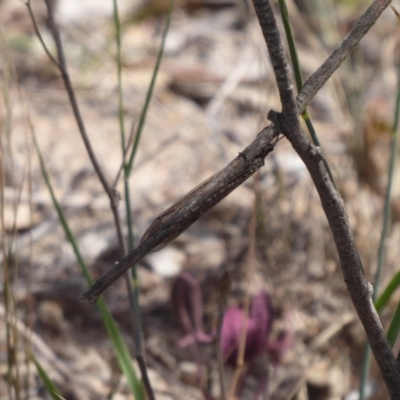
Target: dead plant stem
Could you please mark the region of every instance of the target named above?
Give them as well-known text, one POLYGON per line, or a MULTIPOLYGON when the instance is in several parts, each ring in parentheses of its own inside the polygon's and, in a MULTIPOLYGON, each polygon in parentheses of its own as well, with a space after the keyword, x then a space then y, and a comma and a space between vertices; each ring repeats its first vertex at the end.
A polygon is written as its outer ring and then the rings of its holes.
MULTIPOLYGON (((253 142, 225 167, 180 199, 160 215, 145 233, 140 244, 129 254, 113 267, 90 288, 82 297, 94 302, 100 294, 126 271, 150 252, 159 250, 173 240, 206 212, 231 192, 259 169, 263 165, 265 156, 271 151, 271 142, 279 133, 276 126, 272 124, 261 131, 253 142), (214 195, 218 192, 218 196, 214 195)), ((327 59, 317 71, 307 81, 296 99, 298 111, 300 114, 318 91, 330 77, 377 19, 390 2, 390 0, 375 0, 355 25, 338 47, 327 59)))
MULTIPOLYGON (((118 208, 119 196, 116 190, 108 182, 94 152, 87 133, 80 111, 71 80, 69 76, 68 69, 58 26, 54 18, 54 14, 50 0, 45 0, 48 14, 49 25, 51 29, 57 52, 57 59, 53 57, 51 53, 48 49, 42 37, 34 16, 30 1, 31 0, 27 0, 26 4, 34 26, 35 32, 39 39, 47 55, 60 71, 78 128, 91 162, 100 181, 110 201, 110 206, 113 216, 120 248, 124 256, 127 254, 126 246, 122 230, 121 221, 118 208)), ((138 362, 141 372, 146 392, 150 400, 155 399, 148 375, 144 356, 144 352, 141 339, 140 324, 134 323, 134 328, 135 356, 138 362)), ((134 313, 134 316, 139 314, 137 303, 135 300, 135 292, 130 275, 127 272, 124 277, 126 282, 130 303, 134 313)))
MULTIPOLYGON (((371 298, 373 289, 365 277, 362 265, 344 206, 343 201, 330 180, 324 164, 324 158, 320 148, 315 147, 308 139, 302 130, 299 121, 299 113, 288 64, 272 8, 269 0, 253 0, 260 26, 267 45, 280 95, 282 107, 282 114, 270 110, 269 117, 290 142, 305 164, 312 178, 321 200, 322 205, 332 231, 339 256, 345 282, 358 315, 361 321, 387 387, 392 399, 399 399, 400 393, 400 373, 398 369, 396 360, 381 324, 371 298)), ((374 10, 376 5, 382 5, 386 1, 375 1, 370 9, 374 10)))

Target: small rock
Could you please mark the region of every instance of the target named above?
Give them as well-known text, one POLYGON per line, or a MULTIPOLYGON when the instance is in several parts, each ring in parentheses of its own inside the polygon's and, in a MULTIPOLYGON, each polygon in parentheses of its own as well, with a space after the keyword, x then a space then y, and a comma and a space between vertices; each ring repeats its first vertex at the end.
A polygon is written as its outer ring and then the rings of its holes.
POLYGON ((168 247, 158 252, 152 254, 147 257, 147 260, 151 267, 153 271, 162 277, 167 278, 175 276, 182 270, 184 262, 186 261, 186 257, 183 252, 173 247, 168 247))
POLYGON ((192 362, 185 361, 180 363, 178 367, 180 380, 183 382, 192 386, 196 386, 198 385, 199 375, 199 369, 198 365, 192 362))

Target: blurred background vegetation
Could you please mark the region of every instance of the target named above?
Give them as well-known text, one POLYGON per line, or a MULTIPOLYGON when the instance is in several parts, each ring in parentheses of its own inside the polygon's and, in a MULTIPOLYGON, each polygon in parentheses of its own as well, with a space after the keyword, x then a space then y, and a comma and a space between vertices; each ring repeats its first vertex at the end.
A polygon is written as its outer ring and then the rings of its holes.
MULTIPOLYGON (((0 345, 0 399, 51 398, 30 356, 32 352, 65 399, 134 398, 96 306, 79 300, 87 285, 48 191, 32 139, 35 134, 55 194, 84 259, 96 279, 121 257, 108 199, 94 171, 81 140, 59 72, 44 51, 36 35, 26 6, 21 2, 2 0, 0 4, 0 62, 2 99, 0 109, 1 240, 0 345)), ((263 288, 272 298, 274 321, 270 337, 291 336, 291 342, 277 366, 263 353, 247 367, 246 379, 241 380, 236 398, 253 399, 267 376, 266 399, 357 399, 365 337, 347 294, 330 231, 308 173, 289 144, 283 139, 266 161, 265 167, 164 250, 149 256, 138 266, 139 298, 149 374, 157 399, 199 399, 220 397, 215 347, 209 344, 178 346, 183 334, 170 294, 175 278, 183 272, 190 273, 200 285, 204 301, 203 321, 205 331, 213 334, 220 295, 219 278, 227 270, 233 282, 227 305, 242 306, 263 288)), ((128 187, 131 193, 132 233, 136 244, 147 227, 167 206, 228 163, 267 125, 266 112, 280 107, 270 63, 250 0, 176 0, 159 70, 128 187)), ((399 63, 399 27, 395 13, 388 8, 341 68, 310 104, 309 112, 345 204, 368 279, 374 282, 386 191, 399 63)), ((121 58, 118 62, 113 2, 59 0, 53 2, 71 78, 92 145, 109 183, 114 182, 122 164, 119 113, 118 65, 122 72, 123 126, 128 140, 136 131, 158 55, 170 3, 164 0, 118 1, 121 24, 121 58)), ((366 1, 302 0, 286 2, 305 81, 337 46, 371 2, 366 1)), ((400 226, 400 175, 395 168, 391 206, 392 216, 385 249, 381 289, 398 273, 400 226)), ((132 323, 125 285, 118 281, 104 296, 129 349, 133 352, 132 323)), ((44 2, 36 0, 31 4, 43 38, 52 54, 56 54, 44 2)), ((367 385, 370 399, 385 399, 385 389, 374 364, 367 385)), ((381 316, 385 327, 389 323, 400 298, 395 291, 381 316)), ((227 365, 224 370, 228 389, 234 371, 227 365)), ((123 198, 127 189, 121 179, 116 187, 123 198)), ((123 222, 127 218, 123 199, 120 206, 123 222)), ((284 31, 276 3, 278 26, 284 31)))

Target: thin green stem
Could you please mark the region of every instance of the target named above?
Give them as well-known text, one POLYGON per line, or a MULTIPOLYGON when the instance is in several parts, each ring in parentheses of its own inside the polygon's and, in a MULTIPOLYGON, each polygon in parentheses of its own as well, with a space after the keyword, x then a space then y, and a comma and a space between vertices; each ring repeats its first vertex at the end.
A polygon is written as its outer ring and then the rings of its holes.
MULTIPOLYGON (((121 34, 121 26, 118 8, 118 0, 113 0, 113 12, 115 28, 115 36, 117 48, 116 65, 117 63, 118 94, 118 117, 120 129, 121 145, 121 151, 124 160, 127 150, 125 128, 123 94, 122 73, 121 34)), ((126 167, 123 168, 124 176, 124 184, 125 202, 127 219, 128 235, 128 252, 132 251, 134 247, 133 220, 132 219, 129 185, 128 183, 129 175, 126 167)), ((136 269, 132 267, 132 274, 135 283, 137 281, 136 273, 136 269)), ((134 298, 138 299, 138 288, 134 287, 134 298)), ((136 321, 136 326, 141 326, 140 321, 136 321)), ((134 308, 138 310, 139 306, 136 303, 134 308)), ((125 250, 123 256, 127 254, 125 250)))
MULTIPOLYGON (((144 350, 142 340, 142 329, 141 316, 139 304, 139 290, 137 276, 136 265, 131 270, 133 281, 128 274, 126 280, 127 284, 129 301, 133 312, 134 323, 133 332, 133 337, 135 345, 135 356, 139 366, 148 398, 151 400, 155 399, 152 387, 149 379, 144 357, 144 350)), ((117 65, 118 87, 118 94, 119 100, 118 113, 120 129, 121 143, 121 149, 122 159, 125 160, 127 149, 125 133, 123 97, 122 72, 121 43, 121 27, 118 9, 118 4, 117 0, 113 0, 114 20, 116 33, 117 55, 116 61, 117 65)), ((124 184, 125 202, 127 218, 128 234, 128 246, 129 252, 133 250, 134 246, 133 221, 131 211, 130 191, 129 186, 129 171, 126 165, 123 166, 124 178, 124 184)), ((127 252, 125 242, 122 238, 123 244, 123 255, 126 256, 127 252)))
MULTIPOLYGON (((120 131, 122 156, 124 160, 127 149, 125 130, 124 111, 123 95, 122 74, 121 33, 121 27, 118 9, 118 0, 113 0, 114 12, 114 21, 116 34, 117 54, 116 61, 117 65, 118 87, 118 95, 119 101, 118 112, 120 131)), ((142 347, 141 330, 142 326, 139 303, 139 291, 136 267, 131 268, 132 280, 129 280, 129 285, 128 292, 131 306, 134 311, 134 324, 135 328, 134 333, 134 337, 136 352, 140 355, 143 351, 142 347)), ((132 251, 134 247, 133 219, 131 211, 131 201, 129 183, 129 174, 126 166, 123 167, 124 177, 124 191, 128 233, 128 251, 126 251, 126 246, 123 256, 132 251)))
POLYGON ((363 362, 362 366, 360 382, 359 391, 359 400, 364 400, 365 398, 367 385, 367 381, 369 376, 371 362, 372 354, 371 349, 368 343, 366 343, 364 347, 363 362))
MULTIPOLYGON (((396 160, 399 130, 400 112, 400 67, 398 70, 398 88, 395 109, 395 115, 392 132, 392 143, 389 175, 387 192, 385 201, 384 224, 382 231, 382 237, 385 232, 385 238, 381 240, 380 253, 379 259, 383 264, 386 239, 390 218, 390 199, 394 173, 396 160)), ((398 335, 400 327, 399 325, 400 305, 399 303, 389 328, 387 336, 389 341, 393 346, 394 342, 398 335)), ((377 273, 377 278, 380 279, 381 272, 379 269, 379 274, 377 273)), ((375 291, 377 291, 377 285, 375 282, 375 291)), ((379 268, 379 262, 378 264, 378 270, 379 268)))
POLYGON ((162 59, 164 51, 165 44, 171 21, 172 11, 174 7, 174 0, 170 0, 170 8, 162 36, 162 40, 153 72, 150 84, 147 93, 144 105, 141 113, 139 119, 138 125, 132 150, 127 165, 128 177, 132 171, 134 161, 137 151, 142 133, 146 119, 147 114, 149 106, 153 93, 156 80, 162 59))
POLYGON ((395 291, 400 285, 400 272, 397 272, 395 275, 386 287, 382 293, 375 302, 375 307, 378 313, 380 313, 387 304, 389 301, 392 295, 395 291))
POLYGON ((120 127, 120 131, 122 152, 123 156, 125 153, 126 142, 125 137, 124 110, 123 103, 122 75, 122 69, 121 46, 121 26, 119 17, 118 6, 118 0, 113 0, 113 13, 115 28, 115 37, 117 48, 116 62, 117 66, 118 90, 118 118, 120 127))
POLYGON ((383 223, 380 240, 378 254, 378 264, 374 284, 375 287, 373 295, 373 300, 376 300, 380 282, 383 264, 384 265, 386 241, 390 223, 391 213, 391 197, 394 175, 396 161, 398 137, 399 112, 400 98, 400 69, 399 71, 399 84, 396 102, 395 120, 393 126, 391 144, 391 151, 389 165, 388 183, 385 198, 383 223))
MULTIPOLYGON (((288 12, 285 0, 278 0, 288 45, 291 58, 294 75, 298 92, 300 92, 303 87, 303 80, 300 65, 299 59, 296 46, 293 33, 291 26, 288 12)), ((306 124, 307 127, 314 144, 319 147, 321 147, 321 145, 316 132, 306 108, 305 108, 301 115, 306 124)), ((333 184, 336 188, 332 173, 326 159, 324 159, 325 167, 333 184)))
MULTIPOLYGON (((147 92, 145 101, 139 120, 131 153, 128 162, 123 166, 124 174, 124 184, 125 200, 128 234, 128 251, 131 252, 135 248, 133 225, 133 218, 131 210, 131 200, 129 184, 129 180, 130 174, 133 168, 134 159, 136 155, 145 123, 148 109, 153 93, 156 80, 163 55, 167 34, 169 30, 174 3, 174 0, 171 0, 170 9, 167 18, 166 24, 163 32, 161 45, 158 54, 156 63, 154 68, 150 85, 147 92)), ((138 283, 136 265, 131 268, 134 290, 131 296, 135 303, 135 307, 136 325, 141 333, 141 325, 140 309, 138 303, 138 283)), ((136 350, 140 356, 143 356, 142 341, 141 334, 136 334, 135 337, 136 350)), ((127 150, 125 143, 125 136, 121 134, 122 152, 124 157, 127 150)), ((114 12, 116 23, 116 31, 120 33, 120 28, 118 15, 114 12)), ((120 54, 118 51, 118 74, 120 83, 120 73, 121 65, 120 54)), ((117 39, 117 46, 120 45, 120 39, 117 39)), ((115 4, 117 0, 113 0, 115 4)), ((122 102, 122 96, 120 98, 122 102)), ((138 360, 141 366, 140 360, 138 360)))
POLYGON ((284 26, 287 41, 293 66, 295 79, 298 92, 302 89, 303 85, 302 73, 301 72, 299 59, 293 33, 291 26, 288 12, 285 0, 278 0, 284 26))
MULTIPOLYGON (((397 152, 400 108, 400 67, 398 70, 398 88, 395 106, 395 115, 392 130, 391 149, 388 172, 388 180, 385 197, 383 221, 378 252, 377 268, 375 276, 373 298, 377 312, 381 311, 384 306, 389 300, 391 295, 400 282, 398 274, 394 277, 377 301, 377 298, 385 256, 386 244, 387 236, 390 224, 391 214, 391 196, 397 152)), ((364 353, 364 357, 362 373, 360 380, 360 393, 359 400, 364 400, 365 396, 365 390, 369 374, 371 355, 371 349, 367 343, 364 353)), ((393 346, 400 329, 400 304, 399 304, 392 319, 387 335, 389 342, 393 346)))
MULTIPOLYGON (((143 388, 136 375, 128 349, 118 328, 102 297, 97 303, 98 310, 101 314, 104 325, 107 331, 107 333, 113 344, 114 349, 121 368, 127 378, 128 384, 132 392, 136 399, 140 399, 144 398, 143 388)), ((47 171, 43 157, 36 139, 32 125, 30 125, 33 139, 33 143, 37 152, 42 173, 44 179, 65 234, 68 241, 71 245, 76 258, 87 281, 91 285, 93 280, 78 245, 70 228, 61 206, 56 196, 47 171)))

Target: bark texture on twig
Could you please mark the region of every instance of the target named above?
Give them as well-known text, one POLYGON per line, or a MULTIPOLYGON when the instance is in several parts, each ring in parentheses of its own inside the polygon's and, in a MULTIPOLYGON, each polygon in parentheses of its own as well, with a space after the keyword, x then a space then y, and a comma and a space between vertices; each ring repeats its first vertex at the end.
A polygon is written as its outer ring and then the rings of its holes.
MULTIPOLYGON (((320 149, 311 144, 302 130, 298 118, 298 112, 287 60, 273 13, 269 0, 253 0, 256 11, 271 59, 282 103, 282 113, 271 111, 269 117, 275 125, 288 139, 305 164, 312 178, 321 200, 322 205, 332 231, 339 255, 344 278, 353 303, 367 335, 368 340, 392 399, 400 399, 400 375, 395 357, 387 339, 372 301, 372 287, 366 279, 354 238, 352 234, 342 199, 334 187, 324 166, 322 153, 320 149)), ((375 5, 383 1, 376 1, 369 10, 376 10, 375 5)), ((357 30, 362 29, 357 23, 357 30)))
POLYGON ((362 38, 374 24, 383 12, 390 4, 392 0, 375 0, 371 5, 355 24, 350 31, 342 41, 337 49, 333 51, 326 61, 321 66, 305 83, 301 91, 298 96, 297 101, 300 114, 303 110, 334 72, 354 49, 362 38))
POLYGON ((275 147, 269 143, 277 133, 272 129, 268 129, 260 134, 259 139, 263 146, 250 146, 241 153, 226 167, 212 176, 180 199, 160 215, 151 225, 143 236, 140 245, 130 254, 124 258, 95 283, 82 297, 94 302, 102 292, 132 266, 143 258, 148 252, 158 251, 178 236, 203 215, 251 176, 264 165, 264 159, 275 147))
POLYGON ((125 271, 149 252, 160 249, 176 237, 207 211, 260 168, 264 158, 271 149, 271 140, 280 132, 284 133, 304 162, 309 171, 318 192, 332 231, 338 251, 345 281, 355 307, 367 334, 368 339, 392 398, 400 398, 400 376, 395 359, 372 303, 371 296, 371 286, 365 278, 355 242, 348 221, 342 200, 334 188, 325 169, 321 151, 310 143, 302 131, 298 121, 299 114, 352 50, 390 2, 389 0, 376 0, 360 19, 335 52, 331 54, 315 74, 311 76, 296 100, 290 77, 289 69, 284 53, 276 23, 268 0, 253 0, 272 60, 282 104, 282 115, 272 111, 269 115, 274 124, 262 131, 253 142, 234 160, 226 167, 186 195, 158 217, 145 234, 140 245, 98 281, 83 297, 87 299, 94 300, 125 271), (226 190, 221 187, 228 183, 226 190))
MULTIPOLYGON (((390 1, 386 0, 384 1, 375 1, 373 5, 363 14, 359 21, 342 42, 339 48, 333 52, 316 72, 310 77, 297 97, 297 103, 298 111, 301 113, 316 93, 325 83, 361 39, 367 31, 366 29, 360 29, 359 26, 365 23, 370 27, 379 17, 390 1)), ((161 217, 179 203, 182 205, 184 200, 191 202, 194 196, 186 195, 156 219, 160 236, 155 232, 153 223, 149 229, 152 229, 153 235, 147 236, 133 252, 121 260, 118 264, 113 267, 90 288, 82 297, 88 300, 95 301, 100 294, 126 271, 150 252, 165 245, 176 237, 200 217, 203 213, 199 213, 196 218, 191 217, 190 223, 179 232, 173 235, 168 231, 167 227, 159 223, 161 217)), ((265 149, 270 145, 271 141, 278 133, 275 126, 271 125, 260 132, 252 143, 241 153, 242 155, 233 161, 215 175, 225 176, 229 180, 238 174, 242 164, 237 164, 236 160, 245 156, 250 163, 265 153, 265 149)), ((235 188, 233 187, 224 195, 228 195, 235 188)), ((212 191, 208 191, 208 195, 213 196, 212 191)), ((202 208, 207 211, 210 208, 202 208)), ((218 181, 222 184, 224 180, 218 181)), ((202 183, 198 188, 203 186, 202 183)))

